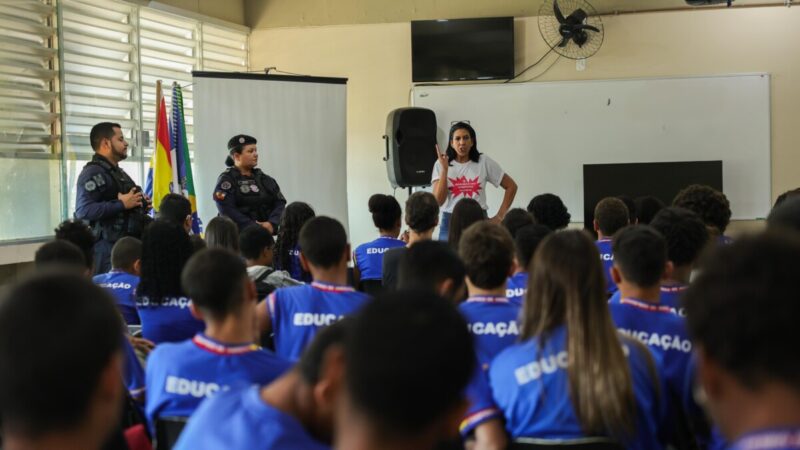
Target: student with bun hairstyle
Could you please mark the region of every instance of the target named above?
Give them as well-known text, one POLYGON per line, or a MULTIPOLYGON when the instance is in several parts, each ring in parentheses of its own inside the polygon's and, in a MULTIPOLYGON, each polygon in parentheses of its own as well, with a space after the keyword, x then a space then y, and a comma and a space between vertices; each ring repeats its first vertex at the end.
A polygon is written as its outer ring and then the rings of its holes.
POLYGON ((382 272, 383 256, 386 251, 392 248, 402 247, 407 244, 399 239, 401 224, 401 209, 399 204, 393 196, 381 194, 374 194, 369 200, 368 205, 374 225, 378 228, 380 235, 377 239, 360 245, 355 250, 353 255, 354 283, 358 289, 371 295, 377 295, 382 289, 382 272))
POLYGON ((530 274, 530 286, 521 315, 520 342, 506 349, 493 360, 489 373, 490 384, 498 407, 505 412, 506 428, 513 440, 532 438, 551 440, 574 440, 589 437, 599 437, 616 441, 629 449, 656 450, 663 448, 659 435, 664 412, 660 396, 661 384, 650 352, 642 344, 619 335, 612 324, 606 301, 604 280, 598 250, 583 231, 571 230, 552 234, 537 248, 530 274))

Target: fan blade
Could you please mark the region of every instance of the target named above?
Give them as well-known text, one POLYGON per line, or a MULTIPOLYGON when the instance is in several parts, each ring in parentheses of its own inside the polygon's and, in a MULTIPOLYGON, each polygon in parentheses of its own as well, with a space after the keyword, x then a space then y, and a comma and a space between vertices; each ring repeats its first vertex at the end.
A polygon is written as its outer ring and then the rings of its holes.
POLYGON ((582 48, 584 44, 588 41, 588 36, 585 32, 581 31, 578 31, 572 38, 573 42, 580 48, 582 48))
POLYGON ((559 23, 563 24, 566 20, 560 9, 558 5, 557 0, 554 0, 553 5, 554 13, 559 23))
POLYGON ((575 28, 578 30, 591 30, 598 33, 601 31, 599 29, 591 25, 580 25, 575 28))
POLYGON ((576 24, 582 24, 587 17, 588 17, 587 13, 583 10, 579 8, 571 13, 566 20, 571 23, 576 24))
POLYGON ((570 38, 571 37, 567 36, 562 39, 562 41, 557 46, 561 48, 566 47, 569 42, 570 38))

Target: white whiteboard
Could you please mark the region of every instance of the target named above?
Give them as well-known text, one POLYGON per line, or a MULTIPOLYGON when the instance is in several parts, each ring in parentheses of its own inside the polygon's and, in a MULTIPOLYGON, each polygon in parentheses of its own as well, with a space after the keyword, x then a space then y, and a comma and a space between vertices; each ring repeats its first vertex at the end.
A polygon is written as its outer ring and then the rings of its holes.
POLYGON ((227 141, 238 133, 250 135, 258 140, 259 168, 276 180, 288 202, 301 201, 311 204, 317 215, 326 215, 337 219, 348 229, 346 150, 346 79, 269 76, 251 74, 194 73, 195 183, 199 215, 205 224, 218 213, 212 196, 217 178, 225 168, 224 161, 228 154, 227 141))
MULTIPOLYGON (((696 161, 723 160, 723 190, 729 199, 734 219, 753 219, 767 217, 771 202, 770 127, 770 77, 766 74, 739 75, 687 78, 552 82, 414 87, 413 105, 435 110, 438 125, 440 146, 445 149, 450 123, 467 119, 476 130, 478 149, 493 158, 520 186, 513 206, 524 208, 532 197, 549 191, 562 197, 575 223, 583 219, 582 164, 696 161)), ((503 190, 489 188, 488 192, 489 214, 493 215, 502 200, 503 190)))

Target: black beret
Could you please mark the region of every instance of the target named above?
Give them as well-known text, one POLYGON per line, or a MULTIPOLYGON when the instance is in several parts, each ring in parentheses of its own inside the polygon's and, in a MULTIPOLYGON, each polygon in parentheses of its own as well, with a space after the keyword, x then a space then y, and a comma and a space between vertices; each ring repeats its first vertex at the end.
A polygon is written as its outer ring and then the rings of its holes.
POLYGON ((241 148, 246 145, 253 144, 257 144, 257 140, 253 137, 248 135, 240 134, 232 137, 228 142, 228 149, 230 153, 241 148))

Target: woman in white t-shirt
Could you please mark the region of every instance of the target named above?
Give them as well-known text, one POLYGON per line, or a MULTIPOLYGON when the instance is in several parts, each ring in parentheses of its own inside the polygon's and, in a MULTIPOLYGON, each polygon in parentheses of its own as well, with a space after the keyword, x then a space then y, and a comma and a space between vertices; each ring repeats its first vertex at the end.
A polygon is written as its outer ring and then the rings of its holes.
POLYGON ((505 189, 504 198, 495 216, 489 220, 499 224, 512 204, 517 191, 517 184, 495 161, 478 151, 475 130, 467 122, 457 122, 450 128, 448 147, 445 153, 441 153, 437 144, 438 159, 433 168, 432 179, 432 191, 441 208, 442 218, 439 225, 440 229, 439 240, 447 240, 448 236, 450 216, 456 203, 463 198, 472 198, 479 202, 484 211, 488 210, 485 187, 487 182, 505 189), (441 179, 446 179, 446 183, 440 183, 441 179))

